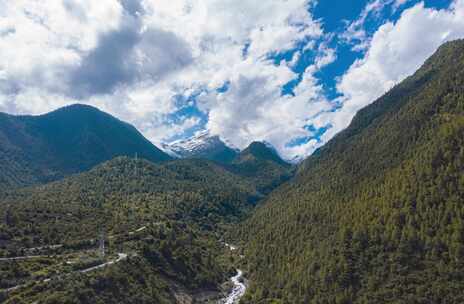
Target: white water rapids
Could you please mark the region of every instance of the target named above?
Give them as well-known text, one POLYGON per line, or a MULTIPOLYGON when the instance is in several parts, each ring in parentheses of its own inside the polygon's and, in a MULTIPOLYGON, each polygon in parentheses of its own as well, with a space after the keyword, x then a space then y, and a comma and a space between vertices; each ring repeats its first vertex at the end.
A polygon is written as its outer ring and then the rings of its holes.
POLYGON ((238 304, 241 298, 245 294, 246 290, 246 285, 243 283, 241 281, 243 277, 243 273, 242 271, 238 269, 237 271, 237 275, 231 278, 231 280, 234 286, 232 290, 229 295, 225 298, 219 301, 218 304, 238 304))

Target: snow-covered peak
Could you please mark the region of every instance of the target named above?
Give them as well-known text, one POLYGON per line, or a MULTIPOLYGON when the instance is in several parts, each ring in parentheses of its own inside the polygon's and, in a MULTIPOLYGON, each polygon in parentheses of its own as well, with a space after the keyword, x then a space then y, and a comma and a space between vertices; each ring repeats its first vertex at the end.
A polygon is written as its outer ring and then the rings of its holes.
POLYGON ((219 136, 215 135, 211 135, 208 131, 200 131, 190 138, 179 140, 163 146, 164 150, 172 156, 179 158, 204 158, 224 162, 230 161, 240 151, 231 145, 221 140, 219 136))

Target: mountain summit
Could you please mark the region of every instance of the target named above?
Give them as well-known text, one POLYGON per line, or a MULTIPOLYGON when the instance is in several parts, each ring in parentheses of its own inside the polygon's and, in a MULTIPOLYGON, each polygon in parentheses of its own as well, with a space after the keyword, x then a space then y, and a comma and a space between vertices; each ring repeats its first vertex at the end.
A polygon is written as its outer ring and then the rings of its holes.
POLYGON ((277 151, 270 143, 264 142, 252 142, 246 149, 241 152, 234 162, 239 163, 245 162, 253 159, 257 160, 270 161, 283 166, 289 166, 289 164, 284 161, 279 155, 277 151))
POLYGON ((266 194, 273 190, 278 185, 284 182, 293 176, 294 170, 293 166, 282 159, 274 148, 269 144, 265 142, 253 142, 236 157, 230 164, 232 170, 243 176, 248 178, 255 184, 261 193, 266 194))
POLYGON ((100 163, 111 159, 117 156, 138 156, 154 162, 169 160, 169 156, 160 150, 138 132, 133 126, 119 120, 114 117, 91 106, 76 104, 39 116, 16 116, 0 113, 0 156, 1 162, 0 185, 15 186, 23 186, 57 179, 75 173, 87 170, 100 163))

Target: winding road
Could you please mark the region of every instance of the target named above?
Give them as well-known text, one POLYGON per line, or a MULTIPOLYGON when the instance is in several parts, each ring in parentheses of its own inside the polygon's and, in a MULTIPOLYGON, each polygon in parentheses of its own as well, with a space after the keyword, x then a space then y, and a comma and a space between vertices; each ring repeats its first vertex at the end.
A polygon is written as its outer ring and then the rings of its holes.
MULTIPOLYGON (((54 279, 66 277, 75 273, 86 273, 101 269, 114 264, 118 263, 127 259, 128 255, 124 253, 118 253, 118 258, 96 266, 90 268, 68 273, 59 275, 41 280, 40 283, 47 283, 54 279)), ((42 258, 47 258, 52 257, 45 255, 26 255, 28 256, 10 257, 4 257, 0 258, 0 262, 4 262, 20 260, 24 260, 42 258)), ((63 244, 57 244, 55 245, 51 245, 39 247, 29 248, 24 248, 25 251, 33 251, 47 249, 54 249, 63 247, 63 244)), ((0 292, 11 292, 15 290, 19 289, 28 285, 28 283, 1 290, 0 292)), ((147 229, 147 226, 143 226, 133 231, 129 232, 128 231, 128 235, 132 235, 143 231, 147 229)), ((111 238, 116 238, 115 234, 108 237, 111 238)), ((153 223, 157 225, 161 223, 153 223)))
POLYGON ((8 261, 25 260, 29 259, 46 258, 50 256, 43 255, 39 255, 37 256, 24 256, 18 257, 4 258, 0 258, 0 261, 8 261))

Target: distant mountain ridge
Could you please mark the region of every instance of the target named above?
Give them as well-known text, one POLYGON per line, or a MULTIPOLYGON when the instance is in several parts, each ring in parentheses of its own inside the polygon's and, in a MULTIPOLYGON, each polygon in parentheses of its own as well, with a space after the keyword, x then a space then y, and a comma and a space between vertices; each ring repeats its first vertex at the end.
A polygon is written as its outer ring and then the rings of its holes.
POLYGON ((255 185, 261 194, 266 194, 279 185, 289 179, 293 175, 295 168, 292 164, 288 163, 282 159, 277 151, 270 143, 264 142, 252 142, 248 147, 241 151, 238 149, 229 147, 217 136, 212 136, 206 131, 198 134, 191 138, 179 141, 173 144, 162 147, 166 151, 170 150, 170 155, 174 156, 181 159, 200 160, 209 160, 221 165, 226 169, 240 176, 249 182, 255 185))
POLYGON ((217 135, 212 135, 207 131, 202 131, 189 138, 178 140, 169 144, 164 144, 162 147, 166 153, 175 158, 195 158, 212 160, 224 164, 237 163, 241 161, 240 158, 243 158, 245 154, 253 154, 256 156, 261 153, 260 157, 267 157, 280 164, 290 164, 282 158, 276 148, 271 143, 264 141, 255 141, 242 151, 231 144, 223 140, 217 135))
POLYGON ((0 113, 0 187, 10 187, 23 186, 55 180, 65 176, 87 170, 98 164, 118 156, 132 156, 137 155, 153 162, 159 162, 169 160, 170 156, 160 150, 149 141, 134 127, 118 119, 91 106, 76 104, 39 116, 17 116, 0 113))

